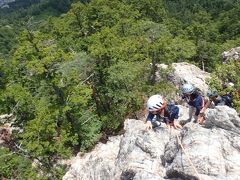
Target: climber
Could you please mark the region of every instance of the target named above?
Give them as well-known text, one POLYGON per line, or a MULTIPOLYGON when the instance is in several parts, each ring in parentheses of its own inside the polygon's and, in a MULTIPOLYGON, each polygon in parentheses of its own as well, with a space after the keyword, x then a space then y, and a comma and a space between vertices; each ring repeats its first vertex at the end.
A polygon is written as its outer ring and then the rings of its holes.
MULTIPOLYGON (((226 96, 227 98, 232 100, 232 97, 235 96, 235 98, 239 99, 240 95, 240 91, 239 87, 238 89, 236 88, 234 83, 230 82, 228 83, 223 83, 222 86, 223 90, 224 88, 225 94, 221 97, 225 98, 226 96)), ((226 105, 227 105, 231 107, 232 107, 232 101, 231 103, 227 102, 226 105)))
POLYGON ((177 120, 179 115, 179 108, 176 106, 172 104, 168 104, 166 100, 160 95, 157 94, 150 97, 147 102, 147 109, 149 112, 149 113, 146 120, 146 130, 151 129, 161 125, 161 122, 165 122, 168 127, 174 127, 175 129, 179 128, 181 129, 182 127, 178 122, 177 120))
POLYGON ((216 89, 212 89, 207 91, 207 95, 209 99, 207 103, 206 103, 204 107, 201 111, 201 113, 205 113, 206 109, 210 107, 214 107, 220 105, 226 105, 230 107, 232 107, 232 96, 230 94, 226 94, 222 96, 218 95, 218 91, 216 89))
POLYGON ((200 94, 198 89, 192 85, 190 84, 184 84, 181 89, 182 93, 183 93, 183 97, 182 98, 188 103, 189 107, 189 117, 188 122, 191 122, 193 114, 194 114, 194 121, 192 122, 198 122, 200 124, 204 123, 203 122, 203 114, 199 112, 201 111, 201 110, 204 106, 204 97, 201 95, 200 94), (195 115, 194 113, 195 111, 195 115))

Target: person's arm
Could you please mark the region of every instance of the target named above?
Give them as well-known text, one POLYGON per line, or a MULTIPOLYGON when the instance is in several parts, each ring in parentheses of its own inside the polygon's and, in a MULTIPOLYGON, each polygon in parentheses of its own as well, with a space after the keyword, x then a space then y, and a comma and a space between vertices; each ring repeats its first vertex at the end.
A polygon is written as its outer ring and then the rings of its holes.
POLYGON ((146 120, 147 121, 153 122, 152 121, 153 117, 154 119, 154 114, 153 114, 150 112, 149 112, 147 117, 146 120))
POLYGON ((204 113, 206 109, 205 106, 208 104, 204 105, 204 101, 203 97, 199 96, 198 96, 195 103, 196 103, 196 111, 195 116, 197 116, 197 121, 199 124, 203 124, 205 118, 204 117, 204 113), (202 107, 203 106, 205 107, 202 107))
POLYGON ((147 130, 152 129, 152 120, 154 116, 154 113, 153 115, 150 111, 148 115, 149 116, 147 116, 145 128, 147 130))
POLYGON ((200 113, 204 114, 205 113, 206 109, 210 107, 212 103, 212 100, 209 99, 205 105, 200 112, 200 113))
POLYGON ((179 113, 179 107, 175 106, 171 114, 170 115, 170 119, 172 122, 172 126, 176 129, 180 128, 181 130, 182 126, 181 126, 178 121, 179 113))
POLYGON ((194 106, 196 109, 195 116, 199 116, 203 103, 202 101, 203 101, 201 96, 198 96, 195 101, 194 106))
POLYGON ((190 105, 191 105, 190 97, 189 97, 185 95, 182 96, 182 100, 183 100, 190 105))

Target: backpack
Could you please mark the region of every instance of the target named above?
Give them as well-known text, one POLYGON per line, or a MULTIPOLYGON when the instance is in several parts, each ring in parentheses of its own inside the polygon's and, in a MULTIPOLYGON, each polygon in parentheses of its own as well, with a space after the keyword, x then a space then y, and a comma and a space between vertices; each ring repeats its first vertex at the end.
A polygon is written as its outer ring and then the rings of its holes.
POLYGON ((164 112, 164 114, 165 118, 169 121, 173 121, 176 117, 177 119, 179 115, 179 108, 173 104, 171 103, 169 103, 166 108, 164 112))

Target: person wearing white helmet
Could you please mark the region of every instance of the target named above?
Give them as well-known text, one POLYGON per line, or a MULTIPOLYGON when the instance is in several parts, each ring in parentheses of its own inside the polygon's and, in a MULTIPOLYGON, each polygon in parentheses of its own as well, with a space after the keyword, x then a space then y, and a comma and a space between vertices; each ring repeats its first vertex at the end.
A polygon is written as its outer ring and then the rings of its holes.
POLYGON ((146 130, 151 129, 160 125, 161 123, 161 121, 167 124, 167 126, 168 126, 176 128, 182 128, 182 127, 177 121, 179 114, 179 108, 176 106, 172 104, 167 104, 167 102, 162 96, 157 94, 150 97, 147 102, 147 109, 149 112, 149 113, 146 120, 146 130))
POLYGON ((202 124, 202 114, 200 112, 201 110, 204 106, 204 100, 203 96, 200 95, 196 87, 195 87, 191 84, 187 83, 182 86, 181 90, 183 94, 183 99, 185 99, 189 106, 189 117, 188 121, 190 122, 192 118, 192 117, 194 113, 194 122, 198 122, 198 123, 202 124))

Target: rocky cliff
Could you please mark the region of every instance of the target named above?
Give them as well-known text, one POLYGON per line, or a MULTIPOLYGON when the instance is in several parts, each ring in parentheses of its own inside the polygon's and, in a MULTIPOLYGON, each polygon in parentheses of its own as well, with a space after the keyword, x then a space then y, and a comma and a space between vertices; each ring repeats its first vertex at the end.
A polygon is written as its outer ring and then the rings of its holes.
POLYGON ((237 60, 235 61, 240 60, 240 47, 236 47, 229 50, 230 51, 225 51, 222 53, 222 57, 225 62, 229 61, 230 59, 237 60))
MULTIPOLYGON (((145 131, 144 126, 144 122, 140 120, 128 119, 125 122, 125 133, 124 135, 111 138, 107 144, 98 144, 96 148, 91 152, 83 156, 78 156, 73 159, 71 167, 64 177, 64 180, 108 180, 116 179, 127 180, 131 179, 138 180, 144 180, 149 179, 153 180, 170 179, 196 179, 213 180, 222 179, 233 180, 240 179, 240 137, 239 133, 240 129, 240 119, 235 110, 225 106, 220 106, 216 108, 208 110, 206 116, 206 125, 202 126, 198 124, 192 123, 187 123, 181 131, 173 130, 169 130, 163 125, 157 129, 145 131)), ((187 116, 187 109, 180 106, 181 110, 180 120, 184 120, 187 116)))
MULTIPOLYGON (((163 123, 159 128, 145 132, 144 125, 145 116, 141 120, 127 119, 125 122, 125 133, 120 136, 113 137, 105 144, 99 143, 93 151, 82 156, 78 155, 71 160, 71 166, 69 170, 62 179, 67 180, 110 180, 114 179, 129 180, 151 180, 172 179, 185 180, 190 179, 215 180, 219 179, 234 180, 240 179, 240 118, 235 110, 226 106, 219 106, 213 109, 208 109, 206 113, 206 121, 205 125, 201 125, 194 123, 187 123, 182 130, 167 129, 163 123)), ((185 82, 190 82, 199 88, 205 93, 207 89, 206 80, 210 78, 210 74, 202 71, 193 65, 186 63, 176 63, 172 66, 174 71, 169 74, 169 80, 178 87, 185 82)), ((188 111, 187 107, 179 105, 180 109, 180 114, 179 121, 185 121, 188 119, 188 111)), ((164 65, 159 65, 159 69, 167 67, 164 65)), ((157 78, 161 79, 161 75, 157 73, 157 78)))
MULTIPOLYGON (((192 84, 196 87, 200 89, 205 95, 208 89, 207 80, 210 79, 210 73, 201 70, 201 69, 194 65, 186 62, 181 62, 183 63, 172 63, 171 68, 174 70, 168 74, 168 78, 169 82, 170 82, 178 88, 180 88, 183 84, 187 82, 192 84)), ((156 79, 159 83, 161 80, 161 69, 165 69, 169 67, 168 66, 163 64, 158 64, 160 65, 157 65, 156 79)))

